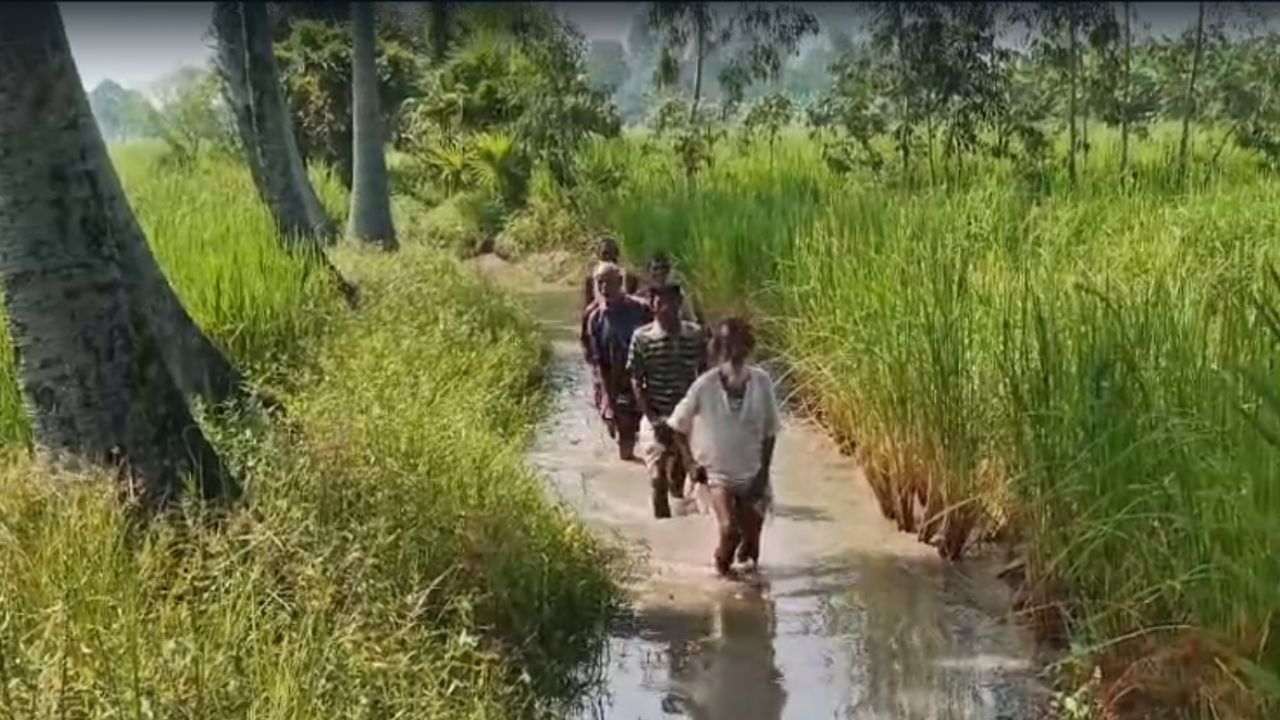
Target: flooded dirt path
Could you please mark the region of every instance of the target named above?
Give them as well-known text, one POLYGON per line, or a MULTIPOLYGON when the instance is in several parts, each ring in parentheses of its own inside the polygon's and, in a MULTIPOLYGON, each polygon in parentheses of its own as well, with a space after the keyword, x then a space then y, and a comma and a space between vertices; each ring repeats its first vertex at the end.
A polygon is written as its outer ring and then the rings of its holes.
POLYGON ((641 465, 619 462, 615 447, 590 409, 587 371, 581 363, 576 339, 578 295, 572 288, 537 288, 522 282, 524 299, 543 322, 553 344, 556 403, 529 457, 557 494, 592 527, 634 550, 633 617, 612 633, 601 667, 602 687, 576 715, 581 718, 627 720, 674 717, 745 720, 848 718, 860 720, 983 720, 1039 718, 1045 691, 1033 678, 1031 640, 1007 618, 1007 589, 979 562, 947 567, 933 551, 885 521, 855 463, 841 455, 820 429, 788 416, 775 458, 776 513, 764 530, 759 577, 748 583, 715 578, 710 559, 715 542, 715 520, 688 507, 668 521, 651 518, 646 472, 641 465))

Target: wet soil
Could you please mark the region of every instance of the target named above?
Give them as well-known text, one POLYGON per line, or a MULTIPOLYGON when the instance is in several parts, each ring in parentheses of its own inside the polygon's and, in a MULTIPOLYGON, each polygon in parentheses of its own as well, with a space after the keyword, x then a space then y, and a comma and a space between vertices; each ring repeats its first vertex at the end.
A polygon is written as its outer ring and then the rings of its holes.
POLYGON ((589 403, 588 375, 576 344, 578 296, 575 286, 548 286, 499 261, 485 260, 480 269, 519 293, 544 325, 552 344, 556 404, 530 454, 530 462, 545 474, 554 493, 594 529, 626 547, 635 561, 630 583, 632 616, 613 630, 600 664, 598 689, 573 716, 625 720, 673 717, 746 720, 849 718, 860 720, 980 720, 1042 718, 1047 692, 1035 678, 1034 642, 1009 616, 1009 591, 995 576, 993 563, 979 560, 950 564, 884 519, 860 471, 815 425, 789 416, 775 452, 775 512, 764 528, 760 570, 735 582, 716 578, 711 566, 715 521, 690 503, 675 503, 676 518, 657 521, 651 516, 648 483, 643 466, 622 462, 589 403))

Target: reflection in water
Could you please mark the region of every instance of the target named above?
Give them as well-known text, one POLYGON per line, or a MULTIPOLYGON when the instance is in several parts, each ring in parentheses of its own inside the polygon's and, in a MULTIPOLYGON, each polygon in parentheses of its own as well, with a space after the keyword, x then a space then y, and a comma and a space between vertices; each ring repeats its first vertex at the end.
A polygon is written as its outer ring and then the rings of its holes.
POLYGON ((615 639, 610 645, 611 657, 605 673, 612 681, 606 696, 597 698, 584 716, 596 720, 608 718, 642 718, 683 717, 693 720, 726 720, 737 719, 780 720, 787 697, 774 656, 777 627, 774 601, 758 593, 750 592, 737 596, 722 594, 706 604, 682 608, 655 608, 641 614, 635 637, 615 639), (627 678, 625 685, 616 681, 627 678))
POLYGON ((1008 655, 1007 639, 979 611, 952 603, 945 587, 890 559, 862 557, 856 572, 826 574, 812 567, 801 579, 780 573, 766 592, 738 586, 718 590, 705 600, 675 606, 660 604, 644 608, 624 636, 613 638, 603 680, 606 688, 583 718, 629 720, 668 718, 759 720, 838 718, 861 720, 1030 720, 1039 716, 1027 687, 1016 679, 1023 662, 1008 655), (824 576, 827 582, 815 584, 816 576, 824 576))
POLYGON ((684 705, 678 708, 688 717, 698 720, 713 720, 748 717, 763 720, 779 720, 787 696, 782 687, 782 676, 775 662, 774 639, 777 631, 773 600, 751 593, 746 597, 721 597, 712 603, 714 624, 710 636, 699 643, 683 662, 673 662, 671 670, 673 697, 683 695, 684 705))

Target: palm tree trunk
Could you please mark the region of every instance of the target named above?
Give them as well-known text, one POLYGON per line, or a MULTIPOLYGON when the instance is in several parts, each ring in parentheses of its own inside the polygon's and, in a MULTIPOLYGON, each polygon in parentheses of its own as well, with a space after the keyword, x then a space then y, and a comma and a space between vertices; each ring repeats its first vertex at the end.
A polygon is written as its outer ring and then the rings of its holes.
POLYGON ((430 53, 432 66, 438 68, 443 64, 446 58, 449 35, 449 10, 448 3, 443 0, 433 0, 430 4, 429 29, 430 35, 430 53))
POLYGON ((241 2, 240 7, 246 56, 246 72, 258 153, 272 192, 271 203, 285 235, 293 237, 302 242, 331 239, 333 228, 306 174, 292 129, 289 112, 282 91, 270 36, 265 3, 241 2))
POLYGON ((1203 49, 1205 4, 1202 0, 1198 4, 1198 14, 1192 65, 1184 98, 1184 113, 1179 152, 1179 179, 1185 181, 1188 172, 1190 145, 1190 134, 1193 118, 1196 112, 1196 87, 1203 49))
POLYGON ((217 38, 219 67, 224 80, 224 95, 234 111, 245 156, 261 198, 271 210, 287 249, 321 265, 352 308, 358 303, 358 290, 330 261, 321 246, 333 237, 333 228, 307 176, 293 133, 279 80, 268 30, 265 7, 260 3, 218 1, 214 6, 213 25, 217 38))
POLYGON ((1131 26, 1131 10, 1129 0, 1125 0, 1122 5, 1124 14, 1124 49, 1123 70, 1124 76, 1123 99, 1123 106, 1121 116, 1121 155, 1120 170, 1122 183, 1126 180, 1128 174, 1129 154, 1129 141, 1131 102, 1131 49, 1132 45, 1131 26))
POLYGON ((149 324, 148 299, 132 293, 128 240, 114 231, 136 225, 122 193, 75 68, 57 6, 51 2, 0 6, 0 145, 0 283, 4 287, 8 320, 17 358, 19 381, 30 414, 38 455, 56 465, 78 470, 86 465, 111 468, 124 479, 131 494, 147 506, 161 506, 177 496, 188 473, 195 473, 206 497, 225 497, 237 491, 234 481, 196 425, 163 359, 161 336, 149 324))
POLYGON ((930 185, 936 187, 937 183, 937 176, 934 151, 934 120, 932 111, 927 110, 926 125, 927 158, 928 162, 930 177, 930 185))
MULTIPOLYGON (((908 186, 912 185, 910 156, 911 152, 911 128, 908 121, 910 108, 907 93, 903 92, 901 96, 900 113, 900 135, 899 142, 904 179, 908 186)), ((892 4, 896 33, 897 71, 899 86, 905 86, 906 80, 906 55, 904 22, 901 3, 892 4)))
POLYGON ((246 62, 247 49, 244 44, 243 23, 240 3, 220 1, 214 4, 212 25, 216 39, 216 65, 222 81, 223 97, 233 112, 244 153, 256 188, 263 201, 274 208, 270 200, 272 190, 268 183, 258 149, 259 145, 249 91, 246 62))
POLYGON ((1080 127, 1081 157, 1084 164, 1087 168, 1090 151, 1089 134, 1090 112, 1088 82, 1087 73, 1083 73, 1081 78, 1082 84, 1082 101, 1080 109, 1080 127))
POLYGON ((1067 5, 1069 41, 1069 94, 1068 113, 1068 138, 1069 142, 1068 159, 1068 172, 1071 185, 1075 186, 1077 179, 1077 165, 1076 161, 1077 143, 1077 98, 1078 66, 1078 48, 1076 22, 1076 11, 1073 5, 1067 5))
POLYGON ((352 71, 352 87, 354 131, 353 146, 354 167, 348 229, 348 235, 363 242, 379 246, 386 250, 395 250, 397 243, 391 215, 382 123, 378 97, 379 87, 376 64, 374 4, 370 3, 352 3, 353 58, 352 71))
POLYGON ((702 86, 705 49, 705 36, 706 32, 701 21, 697 19, 696 23, 695 58, 695 71, 693 97, 690 108, 690 124, 695 123, 702 91, 702 86))

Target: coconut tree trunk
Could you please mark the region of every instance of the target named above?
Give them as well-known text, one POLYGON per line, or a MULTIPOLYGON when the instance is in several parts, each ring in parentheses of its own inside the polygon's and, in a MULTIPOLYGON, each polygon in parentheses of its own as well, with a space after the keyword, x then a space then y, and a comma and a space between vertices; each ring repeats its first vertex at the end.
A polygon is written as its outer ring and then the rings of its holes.
POLYGON ((268 203, 272 204, 283 233, 302 242, 332 239, 333 228, 306 174, 290 122, 290 117, 281 86, 271 40, 265 3, 238 2, 242 21, 244 45, 246 49, 246 75, 258 152, 271 193, 268 203))
POLYGON ((449 35, 450 10, 447 2, 440 0, 433 0, 430 4, 429 28, 430 36, 430 56, 432 66, 438 68, 443 64, 446 58, 449 35))
POLYGON ((1198 14, 1192 64, 1186 88, 1184 99, 1184 114, 1179 151, 1179 175, 1181 180, 1185 180, 1188 172, 1191 135, 1191 128, 1197 108, 1196 97, 1196 89, 1203 51, 1205 4, 1202 0, 1198 5, 1198 14))
POLYGON ((387 250, 393 250, 398 246, 391 215, 382 122, 378 98, 379 86, 376 65, 374 3, 352 3, 353 59, 352 63, 353 147, 354 169, 347 234, 351 237, 387 250))
POLYGON ((1066 9, 1068 16, 1069 78, 1068 125, 1068 171, 1070 183, 1074 187, 1077 181, 1077 160, 1076 156, 1078 147, 1077 132, 1078 53, 1078 43, 1076 21, 1076 10, 1074 6, 1068 5, 1066 9))
POLYGON ((148 325, 147 299, 131 292, 128 239, 117 232, 135 226, 83 91, 55 3, 0 4, 0 278, 18 364, 19 383, 29 411, 38 455, 58 466, 79 469, 87 465, 115 469, 135 498, 149 506, 160 506, 177 496, 187 475, 194 472, 206 497, 234 494, 236 485, 197 426, 165 364, 160 345, 168 341, 148 325))
MULTIPOLYGON (((900 115, 899 144, 904 180, 910 187, 913 183, 911 173, 911 127, 908 122, 910 115, 908 93, 900 93, 901 99, 899 110, 900 115)), ((900 87, 905 86, 907 56, 903 11, 900 3, 892 3, 896 40, 896 65, 897 81, 900 87)))
MULTIPOLYGON (((216 2, 214 6, 212 24, 216 41, 216 65, 222 81, 223 96, 233 113, 246 160, 259 195, 274 211, 275 207, 270 200, 272 190, 267 181, 260 155, 248 83, 241 3, 233 2, 216 2)), ((277 223, 283 224, 278 216, 277 223)))
MULTIPOLYGON (((166 340, 160 344, 160 350, 179 390, 187 397, 197 397, 211 406, 219 406, 229 401, 244 401, 250 394, 246 380, 221 349, 214 344, 194 322, 169 284, 153 255, 145 237, 126 202, 123 192, 113 172, 107 180, 116 183, 110 194, 122 204, 113 211, 113 217, 122 219, 123 224, 113 228, 113 235, 120 239, 122 250, 119 260, 126 269, 125 276, 133 296, 143 298, 141 304, 155 335, 166 340)), ((255 163, 255 183, 259 178, 258 167, 255 163)), ((275 404, 271 398, 262 397, 271 404, 275 404)))
POLYGON ((1132 46, 1130 1, 1126 0, 1122 5, 1124 16, 1124 46, 1123 71, 1124 75, 1123 104, 1121 119, 1121 157, 1120 161, 1121 181, 1126 183, 1128 174, 1129 154, 1130 116, 1132 106, 1131 95, 1131 50, 1132 46))
MULTIPOLYGON (((188 397, 198 397, 210 406, 218 406, 230 401, 245 400, 249 394, 248 386, 242 374, 192 320, 160 269, 143 234, 125 200, 113 172, 107 180, 117 183, 112 190, 112 196, 123 203, 112 212, 125 223, 114 228, 114 235, 119 238, 122 246, 120 261, 127 269, 125 276, 134 297, 144 298, 141 304, 155 335, 166 339, 159 347, 178 389, 188 397)), ((255 183, 260 182, 260 166, 254 163, 252 167, 255 183)), ((237 121, 242 117, 237 108, 237 121)))
POLYGON ((691 105, 691 112, 695 118, 700 103, 702 88, 703 70, 705 59, 704 45, 705 41, 703 31, 698 31, 696 46, 695 73, 692 104, 691 105))
POLYGON ((694 9, 695 41, 695 63, 693 97, 690 107, 690 124, 696 122, 702 91, 703 74, 706 51, 706 35, 709 30, 710 21, 709 16, 709 10, 700 5, 694 9), (708 14, 707 18, 702 17, 704 12, 708 14))
POLYGON ((274 58, 264 4, 220 1, 214 4, 213 24, 218 46, 218 62, 224 82, 224 95, 234 111, 245 156, 261 198, 270 209, 287 248, 321 265, 352 308, 358 303, 358 291, 329 260, 321 247, 332 239, 333 228, 307 176, 290 122, 274 58))

